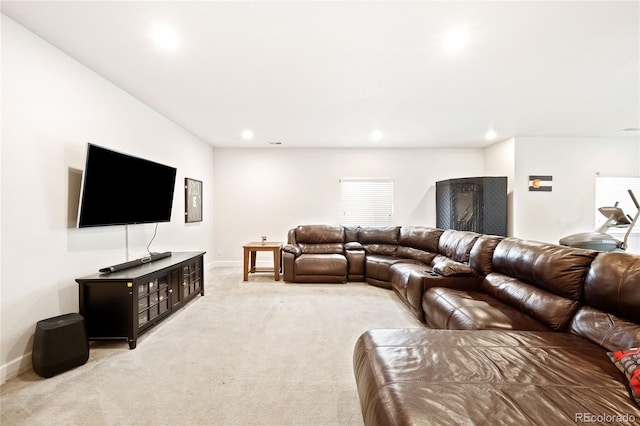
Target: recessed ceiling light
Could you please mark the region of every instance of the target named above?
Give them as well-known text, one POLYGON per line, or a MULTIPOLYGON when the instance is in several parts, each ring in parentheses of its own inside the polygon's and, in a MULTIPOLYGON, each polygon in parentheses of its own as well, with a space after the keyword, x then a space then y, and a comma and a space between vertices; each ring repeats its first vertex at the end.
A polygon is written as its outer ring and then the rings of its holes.
POLYGON ((251 140, 254 138, 254 134, 251 130, 247 129, 246 129, 241 132, 241 137, 246 140, 251 140))
POLYGON ((497 136, 496 132, 492 129, 489 129, 485 135, 485 139, 488 140, 494 140, 497 136))
POLYGON ((156 44, 160 47, 164 49, 174 49, 178 47, 180 43, 180 39, 178 35, 173 28, 163 24, 156 24, 152 29, 151 35, 156 44))
POLYGON ((469 33, 465 28, 459 27, 458 28, 454 28, 448 31, 443 40, 442 44, 444 49, 449 52, 453 52, 461 50, 465 48, 469 43, 469 33))
POLYGON ((380 141, 383 137, 384 136, 382 132, 380 130, 376 129, 371 133, 370 138, 373 141, 380 141))

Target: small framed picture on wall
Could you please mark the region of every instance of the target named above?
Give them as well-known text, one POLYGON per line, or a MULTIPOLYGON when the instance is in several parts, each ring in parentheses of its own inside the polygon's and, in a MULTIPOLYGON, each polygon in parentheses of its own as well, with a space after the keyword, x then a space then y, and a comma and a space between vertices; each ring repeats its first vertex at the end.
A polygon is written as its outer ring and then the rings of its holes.
POLYGON ((202 181, 189 178, 185 178, 185 223, 200 222, 203 220, 202 203, 202 181))

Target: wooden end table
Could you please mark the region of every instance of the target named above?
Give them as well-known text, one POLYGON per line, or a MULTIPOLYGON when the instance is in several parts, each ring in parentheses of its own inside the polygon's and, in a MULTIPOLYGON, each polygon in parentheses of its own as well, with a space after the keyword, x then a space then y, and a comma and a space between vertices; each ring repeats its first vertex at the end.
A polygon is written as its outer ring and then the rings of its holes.
POLYGON ((243 263, 244 274, 243 277, 243 281, 248 281, 248 276, 249 272, 253 273, 258 272, 273 272, 275 281, 280 281, 281 250, 283 243, 281 242, 250 242, 242 246, 244 250, 243 263), (259 251, 273 251, 273 256, 274 268, 256 268, 256 253, 259 251))

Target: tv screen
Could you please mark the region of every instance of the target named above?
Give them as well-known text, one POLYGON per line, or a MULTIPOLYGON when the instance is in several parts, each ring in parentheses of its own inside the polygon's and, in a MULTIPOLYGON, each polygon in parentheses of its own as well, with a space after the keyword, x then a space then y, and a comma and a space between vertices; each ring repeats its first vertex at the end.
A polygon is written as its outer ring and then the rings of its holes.
POLYGON ((87 227, 162 222, 170 222, 175 184, 176 168, 117 152, 92 144, 88 144, 86 163, 83 178, 78 223, 78 227, 87 227))

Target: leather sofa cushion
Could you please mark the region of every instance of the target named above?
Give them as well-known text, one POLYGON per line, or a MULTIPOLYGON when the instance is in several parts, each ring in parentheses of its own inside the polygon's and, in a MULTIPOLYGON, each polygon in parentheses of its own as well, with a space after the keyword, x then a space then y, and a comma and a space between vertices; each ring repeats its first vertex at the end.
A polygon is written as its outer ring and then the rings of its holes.
POLYGON ((397 245, 399 237, 399 227, 362 227, 359 229, 358 236, 359 242, 363 244, 378 244, 397 245))
POLYGON ((386 281, 389 282, 390 278, 389 270, 394 264, 401 263, 418 263, 417 261, 393 256, 377 255, 368 255, 366 258, 366 272, 367 278, 372 278, 376 280, 386 281))
POLYGON ((342 276, 346 277, 347 273, 347 260, 344 255, 336 254, 303 254, 295 260, 295 267, 296 275, 325 275, 342 276))
POLYGON ((593 415, 617 415, 628 414, 640 419, 640 409, 629 397, 625 378, 608 359, 604 350, 584 339, 567 333, 546 332, 477 330, 469 331, 414 329, 369 330, 360 337, 354 348, 353 363, 362 412, 365 425, 407 425, 411 424, 456 425, 479 424, 554 425, 579 423, 576 415, 587 412, 593 415))
POLYGON ((417 260, 427 265, 432 265, 433 260, 436 256, 436 253, 422 250, 410 247, 398 246, 395 255, 399 257, 417 260))
POLYGON ((395 256, 397 251, 398 245, 382 244, 364 244, 363 247, 367 254, 375 255, 390 256, 395 256))
POLYGON ((468 264, 471 250, 476 241, 480 236, 480 234, 474 232, 453 230, 449 229, 449 230, 444 231, 439 240, 438 247, 438 253, 453 260, 468 264))
POLYGON ((512 238, 505 238, 496 247, 493 257, 493 270, 500 273, 522 280, 563 297, 578 301, 581 297, 582 285, 590 265, 598 252, 512 238))
POLYGON ((585 303, 595 308, 640 324, 640 256, 624 253, 610 252, 599 254, 592 263, 585 280, 584 290, 585 303))
POLYGON ((579 309, 577 313, 573 318, 568 330, 572 333, 585 338, 601 346, 610 351, 619 350, 634 347, 640 347, 640 325, 636 323, 630 322, 589 306, 584 306, 579 309))
POLYGON ((298 243, 302 254, 342 254, 344 251, 344 245, 341 243, 330 243, 318 244, 298 243))
POLYGON ((301 225, 296 228, 295 237, 297 243, 319 244, 336 243, 344 244, 344 227, 337 225, 301 225))
POLYGON ((444 231, 440 229, 417 226, 404 226, 400 228, 398 244, 405 247, 417 249, 433 253, 437 253, 438 247, 438 242, 441 236, 444 231))
POLYGON ((422 303, 425 321, 432 328, 466 330, 501 329, 513 330, 550 331, 545 325, 528 315, 482 292, 460 290, 444 288, 432 288, 425 291, 422 303))
POLYGON ((515 278, 494 272, 485 277, 480 286, 480 290, 492 297, 536 319, 555 331, 564 331, 580 306, 578 301, 559 296, 515 278))

